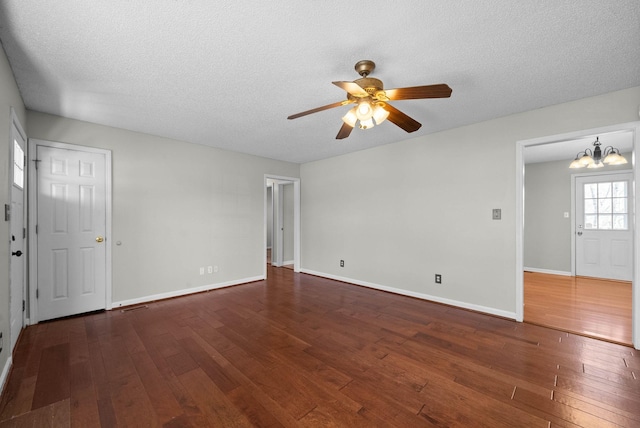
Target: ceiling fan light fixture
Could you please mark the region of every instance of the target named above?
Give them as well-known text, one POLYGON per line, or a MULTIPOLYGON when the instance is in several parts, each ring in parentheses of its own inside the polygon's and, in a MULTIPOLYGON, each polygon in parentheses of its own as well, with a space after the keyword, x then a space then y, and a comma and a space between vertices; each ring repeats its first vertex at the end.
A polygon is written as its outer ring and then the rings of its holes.
POLYGON ((352 127, 355 127, 356 123, 358 119, 356 115, 356 107, 355 107, 351 109, 342 117, 343 122, 352 127))
POLYGON ((378 125, 385 121, 389 115, 389 112, 383 108, 380 104, 379 104, 374 107, 373 112, 373 118, 378 125))

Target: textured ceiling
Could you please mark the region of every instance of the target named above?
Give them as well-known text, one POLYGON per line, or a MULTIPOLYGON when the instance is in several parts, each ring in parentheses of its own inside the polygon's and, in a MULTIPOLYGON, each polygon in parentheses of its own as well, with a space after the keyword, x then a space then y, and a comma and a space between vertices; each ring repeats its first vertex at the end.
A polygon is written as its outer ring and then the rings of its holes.
POLYGON ((251 154, 300 163, 320 159, 524 111, 640 85, 640 2, 636 0, 546 0, 532 1, 494 0, 423 0, 354 2, 333 0, 318 2, 282 0, 276 2, 188 0, 90 0, 1 0, 0 5, 0 36, 27 108, 48 113, 251 154), (288 115, 345 99, 344 93, 330 82, 359 78, 352 66, 360 59, 371 59, 378 65, 372 76, 382 79, 386 88, 446 83, 454 90, 450 99, 396 101, 392 104, 424 125, 411 135, 389 122, 365 131, 356 129, 347 140, 335 140, 346 106, 289 121, 288 115))

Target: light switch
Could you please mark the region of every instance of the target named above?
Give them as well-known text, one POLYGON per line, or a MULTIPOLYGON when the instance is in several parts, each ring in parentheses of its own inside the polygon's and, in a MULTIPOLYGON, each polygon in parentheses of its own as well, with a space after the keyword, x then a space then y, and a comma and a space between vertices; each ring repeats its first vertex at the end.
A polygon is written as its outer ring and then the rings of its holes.
POLYGON ((501 218, 501 209, 493 209, 492 218, 495 220, 500 220, 501 218))

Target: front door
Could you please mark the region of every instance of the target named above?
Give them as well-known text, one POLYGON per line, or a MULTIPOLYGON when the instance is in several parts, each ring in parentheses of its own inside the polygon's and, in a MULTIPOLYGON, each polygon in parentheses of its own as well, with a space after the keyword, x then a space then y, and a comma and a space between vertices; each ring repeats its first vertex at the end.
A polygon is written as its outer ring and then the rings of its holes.
POLYGON ((11 253, 10 270, 10 324, 11 350, 13 350, 24 324, 24 298, 26 265, 25 226, 24 191, 26 182, 25 167, 25 136, 16 118, 13 118, 11 135, 12 141, 11 157, 13 161, 11 170, 12 174, 10 217, 10 249, 11 253))
POLYGON ((106 155, 102 153, 37 145, 37 181, 37 308, 39 321, 92 311, 106 309, 107 302, 106 295, 106 182, 107 178, 106 155))
POLYGON ((632 281, 633 259, 633 223, 631 213, 633 202, 632 184, 633 180, 632 173, 598 175, 575 177, 576 213, 576 275, 628 281, 632 281))

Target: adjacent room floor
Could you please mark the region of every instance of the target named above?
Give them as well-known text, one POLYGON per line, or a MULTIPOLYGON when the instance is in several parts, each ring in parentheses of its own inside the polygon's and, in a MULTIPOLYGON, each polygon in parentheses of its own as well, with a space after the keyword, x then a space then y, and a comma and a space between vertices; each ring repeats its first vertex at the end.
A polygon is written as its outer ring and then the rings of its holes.
POLYGON ((564 276, 529 272, 524 272, 524 321, 609 341, 632 345, 632 282, 614 281, 592 278, 564 276))

